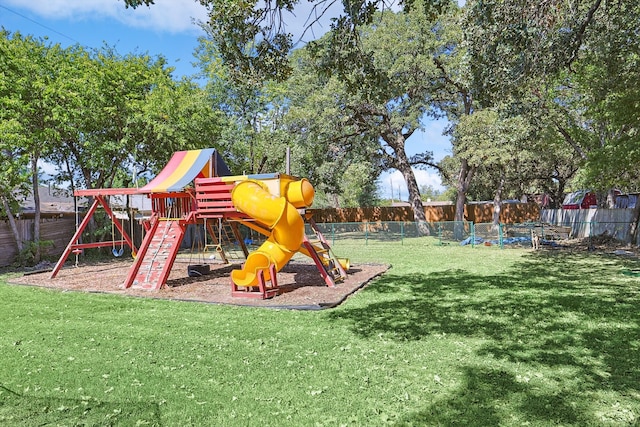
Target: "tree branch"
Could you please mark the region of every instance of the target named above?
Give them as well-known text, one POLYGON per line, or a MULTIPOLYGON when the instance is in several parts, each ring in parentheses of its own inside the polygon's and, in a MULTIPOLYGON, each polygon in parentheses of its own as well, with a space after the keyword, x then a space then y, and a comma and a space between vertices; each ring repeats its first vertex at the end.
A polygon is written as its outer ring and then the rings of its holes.
POLYGON ((558 131, 565 139, 574 150, 580 157, 581 159, 586 160, 587 156, 583 149, 577 144, 573 138, 566 129, 556 122, 554 121, 552 122, 558 131))
POLYGON ((576 59, 577 59, 577 55, 583 43, 586 30, 588 26, 593 20, 594 14, 599 8, 601 4, 602 0, 596 0, 595 2, 589 10, 585 19, 577 30, 576 35, 572 49, 571 55, 568 60, 566 64, 569 68, 576 59))

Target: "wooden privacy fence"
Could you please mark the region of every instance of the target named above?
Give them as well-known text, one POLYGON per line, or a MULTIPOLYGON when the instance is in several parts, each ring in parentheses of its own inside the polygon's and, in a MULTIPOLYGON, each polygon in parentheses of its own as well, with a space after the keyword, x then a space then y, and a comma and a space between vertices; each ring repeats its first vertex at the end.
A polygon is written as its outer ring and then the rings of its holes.
MULTIPOLYGON (((312 209, 316 223, 339 223, 396 221, 413 222, 415 218, 410 207, 406 206, 398 207, 376 207, 336 209, 332 208, 320 209, 312 209)), ((506 203, 502 205, 500 216, 500 222, 506 224, 532 222, 537 222, 540 218, 540 211, 538 205, 534 203, 506 203)), ((465 205, 464 220, 476 223, 487 223, 492 222, 493 214, 493 203, 474 204, 465 205)), ((440 206, 424 206, 426 222, 443 222, 454 221, 455 205, 442 205, 440 206)))
MULTIPOLYGON (((45 241, 48 240, 53 242, 52 246, 47 246, 44 251, 43 255, 47 257, 56 257, 60 255, 75 232, 75 219, 73 214, 56 214, 54 215, 46 215, 41 218, 41 240, 45 241)), ((18 254, 18 250, 8 220, 0 220, 0 266, 5 266, 10 265, 18 254)), ((17 219, 17 227, 23 243, 33 241, 34 218, 17 219)))

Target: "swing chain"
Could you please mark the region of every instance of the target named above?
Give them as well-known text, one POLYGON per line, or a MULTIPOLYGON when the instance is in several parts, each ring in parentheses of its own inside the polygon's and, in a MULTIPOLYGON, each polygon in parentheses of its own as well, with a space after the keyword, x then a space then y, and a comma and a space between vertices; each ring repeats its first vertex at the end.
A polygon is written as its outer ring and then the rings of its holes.
MULTIPOLYGON (((112 253, 115 257, 119 257, 123 255, 124 251, 124 236, 121 236, 120 244, 120 248, 116 250, 115 241, 115 222, 116 218, 114 213, 114 218, 112 218, 112 253)), ((124 219, 121 219, 121 227, 123 227, 124 223, 124 219)))

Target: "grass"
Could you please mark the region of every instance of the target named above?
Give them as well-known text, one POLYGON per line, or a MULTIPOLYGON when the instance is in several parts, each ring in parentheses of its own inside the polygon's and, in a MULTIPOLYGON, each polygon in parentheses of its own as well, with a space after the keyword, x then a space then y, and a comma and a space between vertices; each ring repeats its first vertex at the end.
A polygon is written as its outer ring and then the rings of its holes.
POLYGON ((5 284, 8 276, 0 276, 0 361, 0 425, 125 425, 325 426, 526 425, 624 426, 640 424, 640 283, 621 271, 639 267, 636 260, 596 254, 438 246, 430 239, 408 239, 403 243, 361 246, 338 240, 336 250, 357 262, 389 262, 391 270, 336 309, 314 312, 234 307, 65 292, 5 284))

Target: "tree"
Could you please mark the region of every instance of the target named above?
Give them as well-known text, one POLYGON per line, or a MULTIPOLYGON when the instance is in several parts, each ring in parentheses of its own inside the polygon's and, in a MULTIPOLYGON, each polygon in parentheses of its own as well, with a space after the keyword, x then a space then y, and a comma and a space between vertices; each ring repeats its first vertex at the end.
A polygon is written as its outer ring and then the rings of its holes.
MULTIPOLYGON (((1 207, 11 222, 17 203, 16 198, 29 182, 36 207, 34 234, 34 260, 38 262, 40 217, 39 188, 39 162, 44 159, 58 168, 57 180, 71 183, 72 187, 96 188, 129 185, 133 182, 132 168, 142 172, 159 170, 175 150, 210 147, 220 134, 220 116, 211 106, 209 99, 200 87, 187 79, 175 83, 163 57, 152 58, 147 55, 120 55, 109 47, 90 52, 79 46, 63 49, 57 45, 49 46, 44 41, 2 31, 0 35, 0 61, 2 77, 0 81, 0 155, 3 160, 3 169, 0 173, 1 207), (27 180, 24 171, 29 171, 27 180)), ((18 248, 22 244, 13 226, 18 248)))
POLYGON ((442 201, 446 200, 446 195, 441 191, 435 188, 431 185, 420 185, 420 191, 421 197, 423 201, 431 201, 438 200, 442 201))
MULTIPOLYGON (((322 69, 319 80, 333 94, 326 97, 334 107, 313 110, 316 116, 325 118, 321 111, 335 111, 333 119, 323 121, 331 124, 340 123, 340 127, 328 129, 334 134, 331 139, 350 149, 364 136, 378 143, 378 154, 384 168, 394 168, 401 172, 407 184, 411 206, 416 220, 420 223, 426 220, 416 179, 412 166, 435 166, 428 151, 411 159, 405 152, 406 140, 422 126, 421 121, 425 115, 437 116, 442 113, 442 104, 452 101, 449 95, 445 100, 446 82, 441 78, 440 55, 447 55, 452 35, 450 27, 439 21, 430 20, 421 8, 416 6, 415 11, 408 13, 383 13, 376 17, 371 26, 361 28, 359 35, 361 56, 349 70, 340 67, 343 57, 336 58, 333 46, 336 42, 336 34, 331 34, 313 43, 311 50, 313 61, 305 66, 305 70, 322 69)), ((302 61, 299 56, 295 65, 300 66, 302 61)), ((305 101, 307 107, 315 104, 305 101)))
POLYGON ((529 160, 524 170, 519 171, 519 177, 524 194, 543 194, 549 196, 549 208, 559 208, 563 200, 567 187, 578 171, 581 163, 580 159, 553 127, 534 120, 529 122, 530 128, 539 130, 532 133, 527 141, 526 150, 526 156, 529 160))
POLYGON ((358 134, 348 122, 348 113, 344 105, 348 96, 343 83, 337 77, 318 75, 315 63, 306 50, 298 50, 292 54, 293 73, 286 86, 287 107, 283 119, 286 131, 295 138, 291 145, 293 163, 298 171, 313 182, 318 192, 318 205, 323 201, 326 206, 340 207, 353 204, 356 199, 362 207, 377 201, 375 179, 379 175, 381 166, 380 147, 377 136, 362 133, 358 134), (346 171, 356 172, 351 174, 346 171))
POLYGON ((59 142, 47 159, 59 168, 58 180, 72 183, 72 187, 91 188, 113 187, 115 183, 126 186, 133 184, 133 169, 140 175, 160 170, 175 150, 209 147, 220 133, 220 120, 204 93, 198 86, 188 80, 174 81, 163 57, 153 58, 143 54, 122 56, 108 47, 89 52, 78 46, 73 46, 64 51, 65 56, 58 79, 52 83, 52 88, 60 93, 60 101, 53 111, 59 142))
MULTIPOLYGON (((39 193, 39 161, 48 155, 58 137, 52 110, 59 101, 58 95, 52 87, 60 66, 61 50, 60 45, 47 45, 42 41, 29 36, 24 37, 19 33, 11 34, 2 30, 0 37, 3 60, 6 66, 1 89, 3 106, 0 117, 9 124, 2 127, 3 133, 0 138, 4 146, 3 151, 11 164, 23 165, 28 164, 30 185, 35 205, 33 257, 34 262, 40 262, 40 221, 41 215, 39 193)), ((22 180, 9 179, 8 191, 13 190, 22 180)), ((4 209, 10 212, 9 196, 5 196, 3 202, 4 209)))
MULTIPOLYGON (((566 186, 571 184, 603 191, 613 188, 633 190, 637 187, 638 177, 633 166, 640 159, 634 157, 638 126, 637 109, 632 99, 636 99, 638 94, 637 85, 633 83, 638 77, 635 64, 639 49, 638 40, 632 35, 640 23, 638 19, 638 5, 625 2, 583 3, 577 4, 577 17, 571 19, 585 23, 577 30, 565 29, 568 34, 580 33, 580 49, 564 62, 550 63, 554 72, 543 75, 521 75, 520 98, 517 102, 511 101, 511 110, 528 116, 542 131, 539 135, 552 145, 540 150, 541 155, 553 154, 557 172, 555 194, 557 203, 562 200, 562 192, 566 186), (560 146, 556 141, 563 141, 564 147, 560 146), (560 164, 559 159, 565 160, 564 165, 560 164)), ((537 66, 551 59, 544 57, 537 66)), ((522 52, 525 57, 531 52, 522 52)), ((574 35, 567 35, 568 41, 574 35)), ((508 99, 514 99, 514 93, 508 99)))
MULTIPOLYGON (((19 202, 29 193, 28 186, 29 175, 25 156, 20 156, 17 149, 4 142, 0 138, 0 157, 3 167, 0 173, 0 216, 7 218, 13 235, 16 246, 19 252, 23 252, 24 246, 23 241, 18 229, 14 212, 19 212, 19 202)), ((5 122, 0 125, 0 135, 6 136, 7 128, 11 124, 5 122)))
POLYGON ((151 90, 146 95, 140 111, 136 112, 140 129, 136 142, 135 152, 130 156, 131 166, 140 173, 149 172, 155 173, 163 168, 174 151, 214 147, 222 153, 225 147, 221 140, 221 136, 225 127, 223 114, 213 106, 207 91, 191 80, 184 78, 176 82, 163 73, 156 77, 151 90))
POLYGON ((595 187, 594 183, 598 183, 600 189, 617 188, 629 191, 636 190, 640 184, 640 177, 637 167, 640 157, 637 148, 640 141, 640 106, 637 101, 640 95, 638 61, 640 54, 640 40, 636 37, 637 29, 640 25, 640 5, 635 2, 606 2, 595 15, 592 25, 592 30, 585 39, 585 47, 573 67, 574 71, 567 80, 572 86, 575 110, 583 112, 584 121, 580 124, 588 130, 591 136, 582 147, 586 159, 585 168, 587 180, 595 187))
MULTIPOLYGON (((297 0, 289 0, 277 2, 260 2, 256 0, 241 2, 221 0, 195 0, 207 8, 212 36, 220 50, 221 57, 228 66, 236 70, 234 77, 242 76, 242 81, 270 80, 281 81, 286 79, 291 73, 288 57, 293 45, 292 35, 286 31, 285 15, 288 12, 293 13, 297 5, 305 3, 311 5, 311 11, 306 19, 307 31, 324 16, 336 0, 305 1, 297 0)), ((361 26, 371 24, 375 11, 390 9, 395 4, 387 0, 375 0, 368 2, 354 2, 343 0, 344 15, 333 19, 332 27, 344 43, 340 43, 336 50, 351 56, 350 52, 355 53, 351 59, 355 59, 358 55, 357 43, 351 43, 358 38, 357 30, 361 26)), ((452 4, 452 0, 430 0, 422 3, 411 0, 404 3, 407 10, 419 5, 431 19, 452 4)), ((150 6, 154 4, 154 0, 123 0, 126 7, 150 6)), ((341 62, 341 67, 350 68, 354 61, 341 62)))
MULTIPOLYGON (((437 29, 443 42, 441 51, 430 59, 441 74, 433 75, 431 93, 436 95, 424 103, 433 112, 438 111, 448 117, 453 133, 461 118, 487 108, 497 109, 501 117, 518 116, 540 126, 541 131, 532 137, 537 144, 551 143, 549 147, 539 146, 545 168, 526 168, 538 185, 559 193, 581 166, 585 179, 592 184, 633 188, 639 180, 634 167, 637 162, 637 76, 639 5, 626 1, 579 0, 572 2, 557 0, 535 3, 518 0, 467 0, 462 19, 448 12, 455 9, 449 1, 404 2, 405 17, 418 10, 427 21, 438 23, 417 25, 412 32, 416 39, 425 36, 425 29, 437 29), (570 147, 581 160, 580 164, 565 148, 570 147), (562 154, 554 162, 553 149, 562 154), (550 172, 558 180, 553 182, 545 172, 550 172), (566 147, 555 144, 562 139, 566 147), (567 164, 561 165, 560 158, 567 160, 567 164)), ((278 11, 290 10, 298 1, 260 5, 252 2, 235 5, 226 16, 220 0, 203 0, 209 8, 212 26, 221 47, 221 57, 252 79, 283 78, 290 74, 290 69, 280 64, 282 50, 288 46, 283 40, 278 11), (261 58, 274 61, 260 64, 261 58), (271 64, 271 69, 259 68, 271 64)), ((374 1, 367 3, 345 4, 345 16, 334 20, 331 32, 322 43, 312 44, 323 59, 313 66, 328 75, 339 75, 350 96, 368 94, 371 108, 384 98, 376 88, 389 86, 389 79, 382 70, 380 54, 366 46, 371 33, 387 25, 373 17, 382 2, 374 1)), ((458 158, 455 185, 457 189, 456 218, 461 219, 466 194, 478 169, 465 158, 458 158)), ((361 124, 383 123, 379 108, 370 110, 361 124)), ((385 48, 389 56, 394 55, 393 49, 385 48)), ((150 3, 125 0, 129 4, 150 3)))
POLYGON ((286 146, 290 145, 291 138, 283 130, 282 118, 285 102, 282 84, 276 81, 247 78, 243 79, 236 75, 239 71, 222 60, 219 47, 208 26, 203 27, 208 30, 208 36, 200 38, 200 42, 196 52, 202 76, 207 78, 206 91, 212 106, 224 114, 226 126, 221 143, 225 150, 225 154, 231 169, 239 173, 262 173, 284 168, 286 146))
POLYGON ((637 107, 632 100, 637 98, 637 61, 639 41, 635 34, 640 22, 640 7, 636 2, 621 1, 581 0, 573 2, 554 0, 542 3, 529 3, 519 0, 507 1, 490 0, 467 2, 467 17, 465 25, 472 67, 473 85, 477 100, 484 106, 509 103, 512 111, 522 114, 538 115, 540 110, 546 114, 546 120, 582 160, 586 185, 602 188, 615 186, 633 188, 638 181, 631 167, 620 167, 622 161, 627 166, 635 164, 633 145, 637 140, 634 136, 637 131, 637 107))
POLYGON ((522 194, 522 190, 531 177, 529 172, 536 164, 536 153, 530 150, 532 134, 529 124, 523 116, 501 117, 497 111, 489 109, 485 109, 476 112, 472 115, 462 117, 455 129, 454 134, 456 155, 467 160, 477 171, 475 179, 470 191, 475 191, 480 200, 493 199, 494 208, 493 215, 493 223, 495 227, 499 224, 502 201, 505 197, 520 198, 522 194))
MULTIPOLYGON (((239 173, 260 173, 285 169, 286 150, 290 151, 291 173, 306 177, 313 182, 317 192, 316 205, 323 204, 337 206, 353 205, 357 203, 371 204, 375 201, 375 186, 365 171, 372 167, 369 163, 362 163, 368 157, 356 154, 344 156, 345 151, 335 145, 331 147, 310 140, 307 126, 301 124, 302 117, 310 118, 307 113, 325 115, 325 111, 298 109, 296 101, 318 91, 298 85, 306 78, 315 74, 300 74, 290 82, 286 83, 270 80, 249 79, 244 80, 232 76, 239 71, 222 60, 217 42, 213 37, 201 38, 197 53, 203 76, 208 77, 207 88, 212 104, 225 113, 228 126, 222 138, 225 149, 225 156, 231 168, 239 173), (359 158, 358 163, 351 162, 355 157, 359 158), (346 169, 352 173, 345 174, 346 169)), ((313 84, 307 79, 304 85, 313 84)))
MULTIPOLYGON (((346 112, 352 119, 352 124, 356 129, 355 135, 362 134, 373 126, 391 152, 384 153, 389 163, 388 167, 396 167, 403 174, 409 188, 411 202, 416 220, 423 222, 425 218, 415 177, 411 169, 411 162, 404 150, 404 142, 420 125, 415 123, 424 112, 425 103, 420 99, 428 83, 407 85, 409 80, 425 77, 419 60, 401 52, 394 43, 391 28, 387 32, 385 49, 377 49, 375 60, 371 43, 367 46, 359 42, 377 31, 380 35, 388 24, 382 19, 369 29, 361 32, 364 26, 374 23, 374 12, 385 3, 381 2, 357 3, 345 2, 345 15, 333 22, 331 37, 321 44, 315 44, 315 52, 325 57, 318 63, 325 72, 337 73, 347 84, 347 89, 363 100, 360 105, 352 104, 345 105, 346 112), (386 77, 380 67, 389 67, 391 61, 400 56, 404 57, 401 66, 411 68, 386 77), (404 111, 407 126, 399 120, 392 117, 388 108, 397 102, 401 103, 396 112, 404 111), (385 51, 393 47, 393 54, 385 56, 385 51), (374 93, 389 86, 387 93, 374 93)), ((286 79, 291 72, 287 58, 291 45, 291 36, 283 32, 281 11, 291 11, 298 1, 292 1, 274 4, 268 2, 262 6, 257 6, 257 2, 235 3, 205 0, 201 2, 209 11, 211 33, 223 61, 234 71, 230 77, 240 76, 242 81, 249 82, 286 79)), ((434 20, 436 14, 454 4, 448 0, 421 3, 407 2, 407 10, 416 9, 414 21, 418 31, 404 33, 405 43, 413 43, 413 50, 420 49, 421 44, 434 42, 439 27, 434 20), (424 31, 417 23, 420 18, 422 23, 429 26, 431 31, 424 31)), ((149 5, 153 1, 124 0, 128 6, 149 5)), ((397 19, 396 27, 405 32, 402 20, 409 15, 397 19)), ((429 163, 430 156, 421 156, 419 162, 429 163)), ((320 8, 329 2, 321 2, 315 6, 320 8)), ((384 13, 384 17, 393 17, 394 13, 384 13)), ((433 68, 433 64, 426 63, 427 67, 433 68)))
POLYGON ((144 114, 152 88, 164 87, 169 79, 164 68, 165 61, 161 58, 155 61, 146 56, 129 55, 122 58, 114 49, 104 48, 90 56, 84 67, 74 69, 86 86, 90 95, 81 97, 79 108, 73 110, 74 118, 79 125, 64 142, 64 149, 56 153, 67 161, 71 160, 79 172, 80 186, 87 188, 103 188, 113 186, 114 180, 120 169, 131 164, 130 158, 140 152, 158 150, 153 144, 158 142, 144 114))
POLYGON ((22 145, 22 126, 11 106, 17 101, 12 92, 13 83, 16 78, 17 65, 14 60, 14 43, 9 37, 9 33, 2 31, 0 35, 0 103, 3 107, 0 111, 0 162, 3 166, 0 170, 0 214, 8 219, 17 249, 21 252, 23 248, 23 242, 18 230, 14 213, 19 210, 19 200, 28 193, 29 176, 28 171, 28 158, 23 155, 22 145))
POLYGON ((357 163, 353 163, 348 166, 343 176, 343 181, 341 186, 343 190, 340 200, 340 207, 362 207, 375 206, 379 200, 377 180, 372 180, 371 175, 372 165, 366 161, 357 163))
POLYGON ((551 0, 543 2, 529 2, 525 0, 471 0, 466 3, 465 37, 470 57, 470 68, 473 79, 473 91, 482 106, 489 107, 508 99, 516 101, 535 87, 543 87, 547 78, 556 76, 558 72, 568 69, 579 57, 597 13, 603 4, 602 0, 580 0, 569 2, 562 0, 551 0))
POLYGON ((604 2, 600 0, 582 0, 571 2, 556 0, 540 3, 512 0, 467 1, 465 25, 466 41, 471 62, 472 87, 478 107, 501 107, 503 112, 527 117, 543 129, 537 136, 553 144, 543 148, 539 153, 551 164, 555 154, 566 163, 555 162, 556 179, 554 187, 557 201, 561 199, 563 189, 569 180, 581 175, 583 184, 592 188, 633 187, 628 184, 637 180, 634 167, 619 167, 628 159, 634 162, 637 129, 637 110, 631 100, 637 98, 637 67, 638 43, 635 33, 639 24, 639 6, 633 2, 604 2), (561 139, 567 147, 555 144, 561 139), (566 148, 575 152, 571 156, 566 148))

